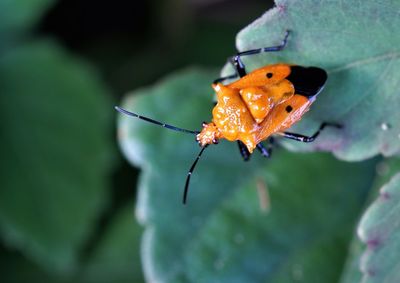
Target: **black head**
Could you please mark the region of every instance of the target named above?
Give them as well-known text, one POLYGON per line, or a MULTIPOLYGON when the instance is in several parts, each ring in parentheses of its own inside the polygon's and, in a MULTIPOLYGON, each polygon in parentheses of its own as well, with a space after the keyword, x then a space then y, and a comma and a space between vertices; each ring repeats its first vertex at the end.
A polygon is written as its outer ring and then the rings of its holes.
POLYGON ((327 75, 326 71, 320 68, 316 67, 312 67, 292 66, 290 75, 286 78, 293 84, 295 89, 295 93, 301 95, 308 97, 314 97, 319 94, 322 90, 325 84, 327 79, 327 75))

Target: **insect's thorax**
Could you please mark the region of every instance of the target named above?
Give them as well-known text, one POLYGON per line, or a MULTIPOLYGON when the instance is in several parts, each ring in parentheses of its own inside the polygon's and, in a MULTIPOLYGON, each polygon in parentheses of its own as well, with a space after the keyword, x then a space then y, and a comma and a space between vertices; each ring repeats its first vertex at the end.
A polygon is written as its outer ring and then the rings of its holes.
POLYGON ((212 122, 208 124, 204 124, 201 132, 196 138, 202 146, 209 144, 218 142, 219 139, 224 138, 230 141, 240 140, 246 145, 250 153, 254 150, 258 143, 266 139, 271 135, 289 128, 292 124, 299 120, 307 110, 312 101, 301 95, 296 95, 293 84, 289 81, 282 77, 278 80, 274 82, 261 84, 257 83, 257 78, 266 77, 266 72, 272 72, 264 67, 252 72, 247 76, 233 83, 226 86, 220 83, 212 85, 216 93, 217 99, 217 103, 212 112, 213 116, 212 122), (249 82, 245 83, 247 79, 249 82))

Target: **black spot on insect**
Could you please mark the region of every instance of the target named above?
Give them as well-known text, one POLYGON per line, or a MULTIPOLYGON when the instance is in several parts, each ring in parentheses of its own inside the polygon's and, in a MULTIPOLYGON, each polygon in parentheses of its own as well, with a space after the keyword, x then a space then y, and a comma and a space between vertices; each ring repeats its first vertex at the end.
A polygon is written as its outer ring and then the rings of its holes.
POLYGON ((286 112, 290 113, 293 109, 293 107, 289 105, 285 108, 286 112))
POLYGON ((271 73, 267 73, 266 76, 268 78, 272 78, 273 74, 271 73))

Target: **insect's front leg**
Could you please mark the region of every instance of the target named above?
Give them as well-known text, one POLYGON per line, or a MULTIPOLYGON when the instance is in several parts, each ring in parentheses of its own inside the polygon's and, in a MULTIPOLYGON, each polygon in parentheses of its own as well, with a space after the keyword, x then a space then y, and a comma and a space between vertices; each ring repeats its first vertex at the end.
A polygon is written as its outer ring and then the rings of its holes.
POLYGON ((230 61, 235 68, 238 75, 241 77, 245 76, 246 74, 245 66, 242 60, 241 61, 241 56, 246 56, 253 55, 265 52, 275 52, 280 51, 284 49, 287 43, 287 39, 289 35, 290 31, 288 29, 285 34, 284 38, 280 44, 276 46, 265 47, 249 50, 243 51, 238 53, 234 56, 230 58, 230 61))
POLYGON ((249 161, 251 155, 246 146, 242 141, 238 140, 237 142, 241 156, 242 156, 244 161, 249 161))
POLYGON ((262 142, 261 144, 261 142, 257 144, 257 148, 260 152, 263 157, 270 158, 272 153, 272 148, 274 141, 272 137, 268 140, 268 143, 266 147, 262 142))
POLYGON ((215 84, 220 83, 224 81, 229 79, 233 79, 238 77, 238 74, 232 74, 234 75, 224 76, 226 77, 221 77, 217 79, 216 79, 212 82, 215 84))
POLYGON ((228 76, 219 78, 214 81, 214 83, 223 82, 224 80, 231 79, 238 77, 243 77, 247 75, 246 68, 246 67, 241 58, 241 56, 246 56, 253 55, 265 52, 275 52, 280 51, 284 49, 287 43, 287 39, 291 31, 287 30, 285 34, 284 38, 280 44, 276 46, 265 47, 238 52, 236 55, 229 58, 228 61, 229 62, 234 66, 236 73, 228 76))

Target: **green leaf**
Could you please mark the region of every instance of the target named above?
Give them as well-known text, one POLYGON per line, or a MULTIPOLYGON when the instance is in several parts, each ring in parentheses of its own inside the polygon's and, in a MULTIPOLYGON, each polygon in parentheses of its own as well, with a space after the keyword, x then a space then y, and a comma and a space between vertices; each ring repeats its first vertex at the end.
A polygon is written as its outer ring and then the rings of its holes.
MULTIPOLYGON (((269 46, 279 45, 287 29, 291 31, 285 51, 243 57, 244 62, 249 70, 276 62, 286 62, 307 66, 318 66, 327 70, 329 76, 325 89, 320 95, 308 114, 304 118, 292 131, 307 134, 315 132, 321 122, 326 121, 338 122, 344 125, 343 131, 327 130, 311 146, 293 142, 284 142, 288 148, 300 150, 331 150, 340 158, 346 160, 362 160, 381 153, 386 156, 398 155, 400 151, 400 113, 398 109, 400 98, 398 94, 400 47, 400 37, 398 32, 400 1, 377 1, 373 0, 359 1, 276 0, 276 7, 270 10, 239 33, 237 37, 237 46, 240 51, 269 46)), ((223 75, 230 74, 234 71, 230 66, 225 68, 223 75)))
MULTIPOLYGON (((361 280, 362 274, 360 270, 360 265, 363 252, 364 252, 365 246, 357 236, 355 234, 351 245, 345 269, 342 276, 341 283, 347 283, 360 282, 361 280)), ((371 204, 379 195, 379 189, 388 182, 389 182, 396 173, 400 171, 400 158, 391 158, 389 159, 385 159, 376 164, 376 168, 377 174, 376 178, 373 183, 373 188, 370 193, 368 197, 368 204, 371 204)))
POLYGON ((361 260, 361 269, 364 274, 363 278, 363 282, 368 283, 381 282, 394 283, 400 281, 400 256, 398 251, 400 250, 400 193, 400 174, 396 174, 386 185, 381 188, 379 197, 369 208, 364 215, 358 227, 358 234, 362 241, 367 244, 367 248, 361 260))
MULTIPOLYGON (((134 164, 143 168, 140 180, 137 215, 146 228, 143 243, 143 261, 146 278, 152 282, 290 282, 298 280, 305 282, 337 282, 346 254, 353 227, 364 201, 374 174, 374 161, 352 164, 340 162, 325 154, 296 154, 277 151, 271 160, 265 160, 255 154, 252 161, 247 163, 242 162, 236 144, 225 142, 207 148, 193 175, 188 205, 180 204, 187 170, 199 149, 192 136, 170 131, 121 114, 118 134, 122 148, 127 158, 134 164), (271 206, 268 214, 260 209, 256 186, 269 190, 271 206)), ((213 95, 209 84, 216 76, 208 70, 188 69, 171 76, 152 88, 139 90, 129 95, 123 103, 125 108, 167 123, 190 129, 199 129, 201 121, 209 121, 213 95)))
POLYGON ((4 43, 5 38, 15 37, 15 36, 28 29, 32 29, 46 10, 56 1, 53 0, 4 0, 0 2, 0 38, 3 42, 0 45, 4 43))
MULTIPOLYGON (((356 267, 360 268, 363 274, 362 282, 369 283, 380 282, 394 283, 400 281, 400 276, 399 267, 400 257, 398 253, 400 247, 399 244, 400 231, 398 222, 400 212, 399 205, 400 174, 396 174, 390 181, 380 188, 378 197, 368 208, 362 218, 358 227, 358 233, 362 242, 367 245, 366 250, 360 242, 355 240, 353 246, 357 247, 351 258, 352 263, 347 270, 344 282, 355 282, 347 279, 350 278, 361 277, 360 271, 356 272, 356 267)), ((399 160, 392 160, 390 166, 399 168, 399 160)), ((389 172, 387 170, 385 175, 380 179, 388 179, 389 172)))
POLYGON ((80 248, 89 235, 106 200, 106 193, 112 151, 111 142, 107 137, 110 133, 110 104, 104 86, 93 71, 83 62, 66 53, 58 45, 48 41, 40 41, 17 48, 0 57, 0 116, 2 123, 0 134, 0 154, 2 161, 0 167, 0 222, 1 234, 9 244, 18 248, 24 253, 42 263, 52 270, 57 269, 68 270, 73 268, 80 248))

